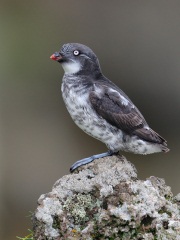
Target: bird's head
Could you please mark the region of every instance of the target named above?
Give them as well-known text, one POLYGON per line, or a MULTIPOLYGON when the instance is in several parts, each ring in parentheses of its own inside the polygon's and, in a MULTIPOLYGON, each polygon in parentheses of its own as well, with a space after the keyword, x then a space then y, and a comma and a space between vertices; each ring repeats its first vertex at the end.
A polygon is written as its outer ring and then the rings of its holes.
POLYGON ((97 57, 92 50, 88 47, 82 44, 76 43, 68 43, 63 45, 59 52, 55 52, 50 58, 60 63, 61 63, 62 66, 66 74, 89 74, 91 71, 91 74, 96 74, 101 72, 99 62, 97 57))

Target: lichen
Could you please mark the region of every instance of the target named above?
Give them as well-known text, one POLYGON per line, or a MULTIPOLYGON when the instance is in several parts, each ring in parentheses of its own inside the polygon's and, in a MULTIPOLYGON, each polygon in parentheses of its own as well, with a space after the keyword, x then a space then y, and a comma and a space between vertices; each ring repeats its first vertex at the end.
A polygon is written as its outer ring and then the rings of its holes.
POLYGON ((148 178, 144 181, 137 179, 136 168, 123 157, 118 157, 114 156, 97 160, 79 169, 74 173, 63 177, 56 182, 51 192, 40 197, 38 204, 39 204, 34 216, 34 239, 40 240, 44 239, 63 240, 86 240, 100 239, 117 240, 138 240, 142 239, 149 240, 180 240, 180 198, 178 194, 174 199, 170 187, 166 186, 165 180, 155 177, 148 178))
POLYGON ((77 223, 79 223, 84 222, 89 220, 88 212, 92 210, 94 207, 99 205, 98 201, 96 199, 95 201, 93 200, 91 195, 89 194, 82 194, 78 193, 77 195, 74 195, 68 198, 67 199, 64 203, 63 208, 74 218, 74 222, 77 223))

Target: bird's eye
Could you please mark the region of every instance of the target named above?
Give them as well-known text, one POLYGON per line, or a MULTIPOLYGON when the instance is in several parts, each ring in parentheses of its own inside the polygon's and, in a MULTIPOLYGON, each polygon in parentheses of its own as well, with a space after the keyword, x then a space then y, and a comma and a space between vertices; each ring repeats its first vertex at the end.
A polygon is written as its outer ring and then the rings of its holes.
POLYGON ((81 53, 77 50, 76 50, 72 53, 76 56, 77 56, 81 53))

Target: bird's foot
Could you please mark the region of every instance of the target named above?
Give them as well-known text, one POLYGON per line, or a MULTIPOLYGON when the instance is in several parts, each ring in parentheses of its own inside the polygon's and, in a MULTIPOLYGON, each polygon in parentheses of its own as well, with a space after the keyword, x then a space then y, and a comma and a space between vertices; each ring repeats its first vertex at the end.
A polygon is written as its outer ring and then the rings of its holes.
POLYGON ((90 157, 82 159, 76 162, 71 166, 70 171, 71 172, 72 172, 76 169, 81 166, 89 163, 95 160, 96 159, 97 159, 109 156, 116 155, 118 154, 118 152, 114 152, 110 150, 107 152, 103 153, 94 155, 90 157))

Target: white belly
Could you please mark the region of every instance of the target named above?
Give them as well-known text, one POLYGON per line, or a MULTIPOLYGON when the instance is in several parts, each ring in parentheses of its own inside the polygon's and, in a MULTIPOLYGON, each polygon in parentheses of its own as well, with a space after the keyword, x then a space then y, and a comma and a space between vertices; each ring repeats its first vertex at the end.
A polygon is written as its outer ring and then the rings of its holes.
POLYGON ((75 123, 85 132, 91 136, 101 141, 107 145, 108 149, 116 152, 120 150, 131 152, 139 154, 148 154, 156 152, 160 152, 160 149, 158 145, 149 143, 145 141, 139 139, 135 136, 126 135, 120 130, 110 124, 104 119, 97 114, 91 107, 91 104, 89 100, 88 95, 85 91, 79 91, 77 94, 72 86, 68 86, 68 91, 64 89, 64 85, 62 83, 62 96, 68 111, 75 123))

